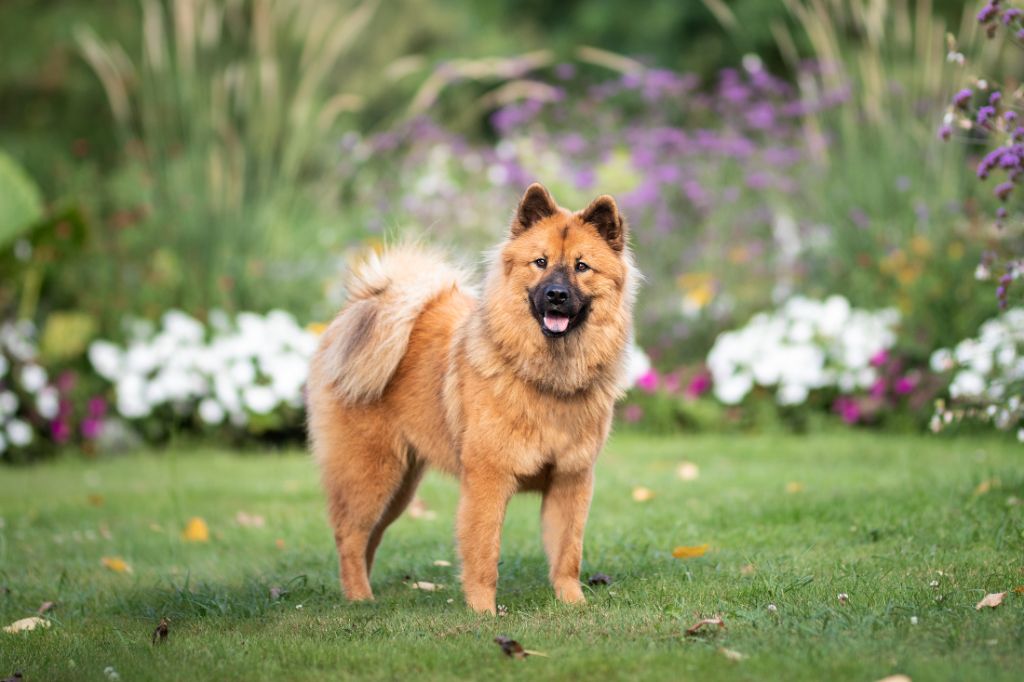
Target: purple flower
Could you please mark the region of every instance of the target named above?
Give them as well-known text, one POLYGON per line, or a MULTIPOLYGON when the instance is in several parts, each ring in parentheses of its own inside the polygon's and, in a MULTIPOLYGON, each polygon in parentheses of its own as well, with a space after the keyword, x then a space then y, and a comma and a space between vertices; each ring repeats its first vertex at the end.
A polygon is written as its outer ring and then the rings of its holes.
POLYGON ((1016 36, 1019 40, 1024 40, 1024 29, 1021 29, 1017 31, 1016 36))
POLYGON ((1022 10, 1015 8, 1011 8, 1004 11, 1002 17, 1002 21, 1005 25, 1009 25, 1014 20, 1018 18, 1022 15, 1022 10))
POLYGON ((556 65, 554 70, 556 77, 562 80, 570 80, 576 76, 576 66, 570 63, 561 63, 556 65))
POLYGON ((953 132, 951 126, 947 124, 943 124, 938 130, 938 138, 944 141, 948 141, 951 137, 953 132))
POLYGON ((94 418, 101 418, 105 416, 107 411, 107 401, 102 397, 96 396, 89 399, 87 406, 87 415, 94 418))
POLYGON ((1012 111, 1006 111, 1003 115, 1004 119, 1008 124, 1012 124, 1017 120, 1018 116, 1016 112, 1012 111))
POLYGON ((87 440, 95 440, 101 435, 103 422, 102 418, 85 418, 81 424, 81 432, 83 437, 87 440))
POLYGON ((647 393, 654 393, 658 387, 659 379, 656 370, 650 369, 636 380, 636 387, 647 393))
POLYGON ((895 382, 893 387, 896 394, 901 395, 906 395, 912 392, 916 385, 916 381, 909 376, 902 376, 895 382))
POLYGON ((993 91, 989 98, 989 104, 994 106, 998 104, 1002 97, 1001 92, 997 90, 998 91, 993 91))
POLYGON ((954 95, 952 102, 954 106, 961 109, 965 109, 973 96, 973 91, 969 89, 962 89, 954 95))
POLYGON ((977 15, 977 21, 982 24, 987 23, 997 16, 998 12, 998 0, 994 0, 980 10, 977 15))
POLYGON ((985 105, 987 106, 980 107, 977 113, 976 121, 978 125, 985 125, 990 119, 996 115, 996 112, 994 107, 990 105, 985 105))
POLYGON ((996 212, 996 216, 998 220, 1002 220, 1006 218, 1008 214, 1007 209, 1003 206, 999 206, 996 212))
POLYGON ((1011 182, 1005 182, 996 186, 994 190, 994 195, 1001 200, 1005 201, 1013 190, 1015 185, 1011 182))

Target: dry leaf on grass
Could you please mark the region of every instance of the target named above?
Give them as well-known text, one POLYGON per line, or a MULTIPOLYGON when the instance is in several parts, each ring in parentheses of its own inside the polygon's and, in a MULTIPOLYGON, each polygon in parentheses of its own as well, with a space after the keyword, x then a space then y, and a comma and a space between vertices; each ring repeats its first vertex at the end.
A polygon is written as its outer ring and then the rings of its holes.
POLYGON ((44 601, 37 610, 37 614, 41 616, 56 607, 56 602, 52 601, 44 601))
POLYGON ((1001 484, 1000 479, 988 479, 979 483, 973 493, 976 496, 984 495, 991 491, 994 488, 999 488, 1001 484))
POLYGON ((89 505, 96 507, 100 507, 104 505, 105 500, 103 496, 98 494, 91 494, 87 496, 87 501, 89 505))
POLYGON ((241 510, 236 513, 235 520, 240 526, 254 528, 263 528, 265 525, 265 519, 263 516, 256 514, 252 514, 241 510))
POLYGON ((165 643, 169 633, 169 621, 166 617, 161 619, 152 636, 152 644, 165 643))
POLYGON ((793 481, 786 484, 785 488, 785 492, 789 494, 794 494, 802 492, 804 489, 803 483, 793 481))
POLYGON ((1003 600, 1007 594, 1007 592, 1002 592, 1000 593, 992 593, 988 594, 980 601, 976 605, 976 610, 980 610, 986 607, 995 608, 1002 604, 1003 600))
POLYGON ((124 559, 118 556, 106 556, 101 558, 101 564, 108 569, 117 573, 132 573, 132 568, 124 559))
POLYGON ((632 494, 632 499, 637 502, 645 502, 651 500, 655 495, 655 493, 646 487, 639 486, 633 489, 632 494))
POLYGON ((277 549, 281 550, 285 549, 286 543, 285 545, 285 540, 282 538, 277 538, 275 541, 275 545, 277 549))
POLYGON ((700 474, 699 467, 695 463, 684 461, 678 465, 676 471, 678 478, 684 481, 692 481, 698 479, 700 474))
POLYGON ((713 616, 715 617, 705 618, 700 620, 686 630, 686 635, 691 636, 697 635, 703 628, 707 627, 716 626, 720 629, 724 629, 725 625, 723 619, 719 616, 713 616))
POLYGON ((444 585, 434 583, 426 581, 415 581, 410 584, 410 588, 431 592, 444 589, 444 585))
POLYGON ((547 654, 537 651, 527 650, 522 647, 520 643, 510 638, 503 636, 496 636, 493 641, 501 647, 503 653, 511 658, 522 660, 529 656, 547 656, 547 654))
POLYGON ((431 510, 421 498, 417 497, 410 503, 406 513, 412 518, 429 521, 436 519, 437 515, 435 511, 431 510))
POLYGON ((450 561, 444 560, 434 560, 433 565, 439 567, 449 567, 452 565, 450 561))
POLYGON ((746 655, 734 650, 723 647, 718 649, 719 653, 721 653, 727 660, 734 661, 741 661, 745 659, 746 655))
POLYGON ((708 543, 696 546, 678 546, 673 549, 672 554, 673 558, 681 559, 694 558, 703 556, 707 551, 709 547, 708 543))
POLYGON ((32 631, 38 628, 43 629, 50 627, 50 621, 44 618, 37 616, 32 616, 18 620, 3 628, 3 632, 13 634, 23 632, 27 632, 32 631))
POLYGON ((1024 595, 1024 585, 1013 587, 1013 591, 1015 594, 1019 594, 1024 595))
POLYGON ((209 529, 204 519, 200 517, 192 517, 187 523, 181 535, 182 539, 187 542, 209 542, 209 529))
POLYGON ((909 676, 901 674, 896 674, 888 676, 877 681, 878 682, 913 682, 909 676))

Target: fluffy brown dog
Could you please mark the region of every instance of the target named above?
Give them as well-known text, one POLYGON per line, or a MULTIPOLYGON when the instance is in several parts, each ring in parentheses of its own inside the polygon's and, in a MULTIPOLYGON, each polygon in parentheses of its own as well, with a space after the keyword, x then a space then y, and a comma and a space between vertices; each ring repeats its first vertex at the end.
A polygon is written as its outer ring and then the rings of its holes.
POLYGON ((462 482, 457 527, 465 601, 475 611, 494 613, 501 529, 508 501, 518 490, 541 492, 543 540, 556 596, 564 602, 584 602, 579 576, 584 528, 591 500, 594 464, 609 432, 631 330, 634 277, 625 224, 611 196, 601 196, 576 214, 559 207, 540 184, 530 185, 517 209, 508 238, 495 250, 481 299, 468 294, 462 273, 446 265, 438 253, 417 247, 397 247, 356 270, 349 285, 349 302, 325 332, 311 368, 308 397, 312 446, 321 467, 338 552, 343 589, 350 600, 373 599, 368 575, 383 532, 407 507, 427 464, 449 472, 462 482))

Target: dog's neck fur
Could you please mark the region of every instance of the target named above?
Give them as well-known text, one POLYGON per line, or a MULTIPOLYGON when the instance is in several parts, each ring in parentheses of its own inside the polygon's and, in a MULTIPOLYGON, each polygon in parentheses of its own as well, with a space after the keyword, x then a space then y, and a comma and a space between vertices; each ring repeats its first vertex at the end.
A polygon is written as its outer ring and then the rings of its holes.
POLYGON ((632 276, 628 276, 619 304, 610 313, 593 311, 583 325, 563 337, 550 339, 536 329, 534 334, 523 334, 523 324, 536 325, 526 298, 513 302, 500 300, 501 267, 492 267, 476 312, 467 319, 463 337, 471 364, 480 373, 488 377, 507 372, 543 392, 563 397, 570 397, 589 392, 604 394, 613 399, 621 393, 621 381, 625 366, 625 353, 632 329, 629 317, 634 285, 632 276))

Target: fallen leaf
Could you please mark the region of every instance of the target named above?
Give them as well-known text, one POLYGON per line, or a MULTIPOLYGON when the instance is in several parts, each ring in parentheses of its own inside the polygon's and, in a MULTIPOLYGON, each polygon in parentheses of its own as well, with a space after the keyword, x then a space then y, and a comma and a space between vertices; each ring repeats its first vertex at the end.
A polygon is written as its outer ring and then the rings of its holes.
POLYGON ((38 628, 46 628, 50 627, 50 621, 44 618, 37 616, 33 616, 18 620, 3 628, 4 633, 16 633, 32 631, 38 628))
POLYGON ((504 636, 496 636, 493 641, 498 644, 505 655, 520 660, 527 658, 527 654, 524 648, 516 641, 504 636))
POLYGON ((412 589, 416 589, 430 592, 444 589, 444 585, 434 583, 426 581, 416 581, 410 584, 412 589))
POLYGON ((719 616, 709 618, 705 618, 700 620, 686 630, 686 635, 690 636, 694 636, 698 634, 700 630, 706 626, 716 626, 720 629, 724 629, 725 625, 723 619, 719 616))
POLYGON ((676 473, 679 478, 684 481, 692 481, 698 479, 700 474, 698 465, 692 462, 684 461, 677 466, 676 473))
POLYGON ((752 564, 746 564, 740 568, 740 574, 743 576, 750 576, 756 574, 756 567, 752 564))
POLYGON ((117 573, 132 573, 132 568, 124 559, 118 556, 106 556, 101 558, 101 564, 108 569, 117 573))
POLYGON ((210 536, 209 529, 204 519, 200 517, 192 517, 187 523, 181 535, 182 539, 187 542, 208 542, 210 536))
POLYGON ((167 640, 169 632, 169 620, 165 617, 160 619, 160 621, 153 633, 152 638, 152 644, 163 643, 167 640))
POLYGON ((994 488, 999 488, 1001 483, 999 479, 987 479, 978 484, 973 493, 976 496, 984 495, 991 491, 994 488))
POLYGON ((720 653, 728 660, 737 662, 745 659, 746 655, 734 650, 723 647, 718 649, 719 653, 720 653))
POLYGON ((707 551, 709 547, 708 543, 696 546, 678 546, 673 549, 672 554, 673 558, 681 559, 694 558, 703 556, 707 551))
POLYGON ((976 610, 980 610, 986 607, 995 608, 1000 605, 1007 594, 1007 592, 1003 592, 999 593, 989 593, 975 606, 976 610))
POLYGON ((521 660, 529 656, 541 656, 545 657, 548 655, 542 652, 525 649, 516 641, 504 636, 498 636, 493 639, 501 648, 503 652, 509 657, 521 660))
POLYGON ((1019 498, 1015 496, 1009 496, 1006 501, 1007 506, 1021 506, 1024 502, 1019 498))
POLYGON ((1024 585, 1020 586, 1017 586, 1013 588, 1013 592, 1016 594, 1024 595, 1024 585))
POLYGON ((92 506, 96 507, 100 507, 104 505, 105 501, 104 496, 97 494, 89 494, 87 497, 87 502, 92 506))
POLYGON ((443 567, 449 567, 452 565, 450 561, 444 560, 435 560, 433 563, 434 566, 443 567))
POLYGON ((656 494, 648 488, 640 486, 641 487, 635 487, 632 492, 632 497, 635 502, 646 502, 652 499, 656 494))
POLYGON ((598 572, 589 577, 588 583, 590 586, 603 585, 610 585, 612 582, 612 578, 606 574, 598 572))
POLYGON ((41 616, 51 610, 56 606, 56 602, 52 601, 46 601, 41 604, 36 613, 41 616))
POLYGON ((878 682, 913 682, 909 676, 901 674, 896 674, 888 676, 877 681, 878 682))
POLYGON ((100 523, 98 527, 99 532, 100 536, 107 540, 111 540, 113 537, 112 533, 106 523, 100 523))
POLYGON ((785 492, 789 494, 794 494, 802 492, 804 489, 803 483, 792 481, 794 482, 788 482, 785 487, 785 492))
POLYGON ((275 541, 275 545, 278 549, 282 550, 285 549, 285 542, 283 538, 277 538, 275 541))
POLYGON ((436 519, 436 512, 429 509, 424 501, 420 498, 416 496, 410 504, 407 510, 408 515, 412 518, 430 521, 436 519))
POLYGON ((265 525, 265 519, 263 516, 256 514, 250 514, 244 511, 238 511, 235 517, 236 522, 241 526, 253 528, 263 528, 265 525))

